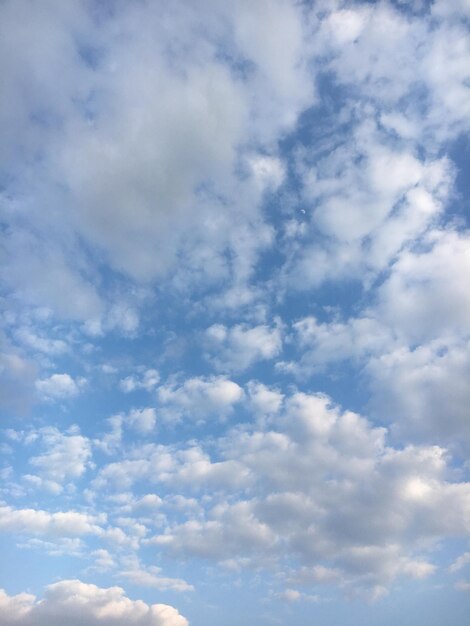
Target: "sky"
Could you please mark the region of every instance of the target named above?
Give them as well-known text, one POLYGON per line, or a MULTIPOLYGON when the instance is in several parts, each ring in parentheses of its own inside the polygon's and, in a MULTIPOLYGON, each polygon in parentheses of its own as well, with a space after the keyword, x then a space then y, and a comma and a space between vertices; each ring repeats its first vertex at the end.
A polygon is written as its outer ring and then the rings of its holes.
POLYGON ((470 6, 469 0, 174 0, 1 0, 0 5, 0 545, 0 626, 337 626, 466 626, 470 609, 470 232, 469 228, 470 6))

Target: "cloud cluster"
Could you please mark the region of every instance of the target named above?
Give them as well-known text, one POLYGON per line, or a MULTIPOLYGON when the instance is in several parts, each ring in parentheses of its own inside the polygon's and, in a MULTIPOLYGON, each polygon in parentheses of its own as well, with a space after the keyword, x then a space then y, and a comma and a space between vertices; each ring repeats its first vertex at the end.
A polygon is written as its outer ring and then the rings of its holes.
MULTIPOLYGON (((222 460, 214 460, 197 447, 181 448, 149 445, 131 451, 127 459, 111 463, 100 470, 93 488, 121 490, 150 480, 165 487, 213 494, 206 502, 204 514, 193 517, 189 508, 187 521, 168 523, 163 531, 145 541, 179 558, 200 557, 231 565, 276 568, 286 562, 298 565, 289 575, 292 580, 306 584, 336 584, 343 587, 363 588, 372 594, 387 587, 399 576, 422 578, 434 573, 435 565, 427 559, 436 541, 443 536, 464 536, 470 529, 468 510, 470 491, 468 483, 454 482, 444 449, 437 446, 411 445, 401 449, 387 445, 385 428, 375 427, 356 413, 341 410, 322 395, 297 392, 282 400, 273 391, 258 427, 237 427, 217 442, 217 456, 222 460)), ((267 394, 267 390, 252 382, 249 389, 267 394)), ((166 512, 166 504, 159 500, 158 511, 166 512)))
POLYGON ((140 600, 134 601, 125 596, 123 588, 118 587, 102 588, 76 580, 64 580, 47 586, 43 600, 37 600, 32 594, 22 593, 12 596, 7 595, 5 591, 0 590, 0 626, 35 626, 50 625, 59 626, 65 622, 77 626, 85 622, 91 626, 122 626, 126 625, 145 626, 187 626, 188 622, 175 608, 164 604, 149 605, 140 600))

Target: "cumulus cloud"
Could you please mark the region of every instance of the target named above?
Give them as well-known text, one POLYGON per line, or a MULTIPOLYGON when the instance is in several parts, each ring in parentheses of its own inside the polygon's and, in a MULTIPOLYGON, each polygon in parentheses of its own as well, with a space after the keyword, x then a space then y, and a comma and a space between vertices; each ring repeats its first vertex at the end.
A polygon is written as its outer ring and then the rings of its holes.
POLYGON ((57 314, 81 320, 99 320, 108 307, 108 321, 103 327, 120 327, 127 334, 135 333, 139 322, 135 310, 128 306, 107 307, 107 294, 98 293, 96 271, 81 240, 98 249, 106 265, 141 283, 177 273, 177 286, 231 279, 246 281, 244 256, 256 258, 262 247, 263 218, 258 210, 265 188, 280 185, 284 171, 272 149, 278 133, 293 127, 300 112, 311 102, 313 89, 302 47, 306 34, 301 10, 282 0, 256 6, 245 2, 232 6, 217 6, 205 2, 200 12, 187 5, 184 11, 167 7, 163 17, 147 5, 118 4, 111 13, 85 5, 56 11, 49 7, 34 7, 31 17, 38 29, 25 26, 26 3, 7 3, 2 10, 2 65, 9 95, 0 105, 0 120, 6 131, 4 170, 26 161, 30 175, 21 192, 12 184, 12 195, 5 196, 10 227, 3 278, 24 302, 51 306, 57 314), (35 151, 40 147, 43 157, 41 175, 33 167, 35 151), (67 73, 59 98, 56 92, 56 76, 67 73), (31 218, 28 227, 17 216, 17 207, 31 218), (30 253, 14 260, 11 252, 20 248, 30 253), (38 201, 48 206, 48 215, 36 210, 38 201), (233 263, 227 261, 226 248, 233 250, 233 263), (248 73, 236 71, 245 64, 251 68, 248 73), (171 61, 165 53, 166 45, 172 47, 171 61), (189 41, 193 53, 187 55, 189 41), (217 202, 222 195, 228 202, 217 202))
MULTIPOLYGON (((419 553, 419 546, 431 546, 434 539, 446 534, 465 535, 470 523, 467 513, 469 485, 449 482, 444 450, 438 447, 410 446, 401 450, 386 446, 384 429, 374 427, 357 414, 341 411, 324 396, 298 393, 290 396, 271 428, 234 432, 220 441, 223 457, 245 470, 251 495, 234 502, 223 500, 208 510, 205 519, 193 519, 168 527, 164 533, 155 536, 151 542, 171 553, 185 558, 190 555, 212 559, 222 563, 238 559, 253 566, 273 566, 286 558, 299 564, 298 575, 314 567, 335 567, 335 575, 327 580, 342 586, 362 587, 371 590, 378 586, 386 588, 398 575, 419 578, 433 574, 435 566, 419 553)), ((193 474, 194 483, 199 478, 193 474)))
POLYGON ((0 596, 0 605, 1 609, 0 624, 4 626, 22 626, 59 625, 66 622, 77 626, 85 621, 91 626, 106 625, 121 626, 132 624, 138 626, 187 626, 188 622, 175 608, 164 604, 149 605, 140 600, 134 601, 129 599, 121 587, 102 588, 76 580, 63 580, 46 587, 44 598, 37 600, 33 595, 22 593, 11 597, 1 589, 0 596))
POLYGON ((306 206, 310 207, 304 229, 294 238, 294 242, 303 242, 299 248, 289 243, 292 256, 285 270, 289 284, 299 289, 317 287, 326 281, 355 278, 367 283, 390 263, 405 245, 425 233, 436 221, 448 196, 453 175, 451 165, 445 158, 420 160, 408 146, 400 150, 388 146, 389 140, 374 120, 354 125, 344 144, 337 146, 325 155, 307 154, 299 170, 304 185, 303 195, 306 206), (317 235, 319 229, 324 234, 320 241, 317 235))
POLYGON ((468 232, 459 233, 453 230, 431 231, 424 243, 424 249, 405 251, 393 266, 389 277, 378 290, 379 314, 389 325, 405 336, 410 343, 418 343, 448 334, 468 335, 470 331, 469 317, 470 305, 470 296, 465 286, 470 279, 470 240, 468 232))
POLYGON ((236 325, 228 328, 221 324, 214 324, 205 331, 206 345, 209 352, 209 359, 219 371, 243 371, 258 361, 271 360, 280 353, 282 346, 282 336, 280 328, 263 325, 251 327, 244 325, 236 325))
POLYGON ((101 524, 106 521, 103 515, 95 516, 75 511, 61 511, 53 513, 44 510, 28 509, 18 509, 8 506, 0 506, 0 530, 12 533, 39 535, 66 536, 99 535, 102 531, 101 524))
POLYGON ((432 441, 437 439, 450 445, 466 448, 470 442, 470 435, 468 419, 468 409, 470 398, 468 382, 470 375, 470 345, 468 341, 461 343, 451 339, 449 341, 437 340, 413 349, 402 347, 371 359, 367 366, 372 392, 371 404, 375 413, 386 417, 403 436, 410 436, 415 439, 432 441))
POLYGON ((154 408, 146 407, 148 408, 137 409, 133 409, 126 415, 125 420, 129 425, 132 428, 140 433, 145 434, 151 432, 155 427, 157 416, 154 408))
POLYGON ((213 376, 208 378, 198 377, 187 379, 181 384, 168 382, 158 388, 157 396, 162 408, 162 414, 171 420, 186 418, 201 420, 205 420, 211 417, 225 418, 233 411, 234 406, 242 400, 244 393, 241 387, 236 383, 223 376, 213 376))
POLYGON ((29 464, 39 473, 41 477, 56 484, 61 491, 61 484, 69 480, 80 478, 85 472, 91 456, 91 445, 89 440, 81 435, 78 427, 72 427, 65 434, 53 427, 45 427, 36 433, 40 445, 43 449, 43 453, 29 458, 29 464))
POLYGON ((54 374, 47 378, 43 379, 37 380, 35 384, 37 390, 41 398, 48 401, 56 401, 71 398, 79 394, 87 382, 85 378, 81 377, 75 379, 67 373, 61 374, 54 374))

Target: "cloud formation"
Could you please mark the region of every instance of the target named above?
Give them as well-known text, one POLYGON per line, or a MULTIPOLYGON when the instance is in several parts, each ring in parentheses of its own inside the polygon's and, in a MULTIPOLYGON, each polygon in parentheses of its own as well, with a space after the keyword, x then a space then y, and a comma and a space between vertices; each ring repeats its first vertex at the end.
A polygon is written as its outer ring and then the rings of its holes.
POLYGON ((149 605, 140 600, 134 601, 125 596, 122 588, 118 587, 102 588, 76 580, 63 580, 46 587, 44 598, 39 601, 31 594, 23 593, 10 597, 1 589, 0 594, 0 625, 5 626, 19 625, 25 626, 52 624, 59 626, 65 621, 77 626, 85 620, 90 626, 107 625, 123 626, 130 624, 138 626, 187 626, 188 622, 176 609, 168 605, 158 604, 149 605))
MULTIPOLYGON (((344 621, 344 595, 379 601, 388 592, 415 597, 405 620, 423 626, 433 605, 441 604, 447 622, 460 626, 467 583, 469 519, 470 240, 467 203, 470 57, 468 1, 265 0, 150 2, 80 0, 69 2, 0 1, 0 122, 2 149, 0 156, 0 542, 12 567, 2 584, 10 591, 47 587, 42 601, 26 594, 0 596, 0 624, 88 623, 181 625, 189 623, 171 605, 176 604, 195 626, 229 622, 306 624, 344 621)), ((350 626, 375 621, 402 621, 403 608, 393 601, 374 610, 348 603, 350 626)))

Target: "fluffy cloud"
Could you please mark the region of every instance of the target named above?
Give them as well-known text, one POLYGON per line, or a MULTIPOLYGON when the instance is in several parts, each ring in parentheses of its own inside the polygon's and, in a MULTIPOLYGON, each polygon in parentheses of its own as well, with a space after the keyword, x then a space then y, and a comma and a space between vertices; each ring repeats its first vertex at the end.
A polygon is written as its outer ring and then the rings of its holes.
POLYGON ((147 444, 134 450, 128 455, 123 456, 122 460, 116 461, 102 467, 98 473, 92 484, 95 489, 111 489, 117 491, 130 488, 134 485, 144 482, 168 485, 174 488, 181 486, 197 491, 204 490, 234 488, 244 485, 249 481, 249 472, 246 467, 234 460, 212 462, 208 454, 202 450, 200 446, 194 445, 188 448, 151 444, 147 444))
POLYGON ((470 295, 465 287, 470 280, 470 238, 468 232, 448 231, 432 231, 423 243, 423 249, 405 251, 393 266, 389 277, 380 288, 378 292, 378 315, 399 332, 412 344, 451 334, 466 335, 470 334, 470 295))
POLYGON ((282 345, 282 337, 280 328, 263 325, 252 327, 241 325, 237 325, 228 328, 220 324, 215 324, 208 328, 205 333, 206 345, 209 351, 211 361, 219 371, 243 371, 258 361, 272 359, 280 353, 282 345))
MULTIPOLYGON (((193 519, 169 527, 165 532, 154 537, 151 542, 175 555, 203 557, 225 563, 233 561, 258 566, 262 564, 272 567, 286 558, 299 564, 298 575, 320 565, 334 567, 337 574, 330 580, 342 586, 372 589, 388 586, 397 576, 425 577, 436 569, 420 553, 429 551, 435 539, 444 535, 464 535, 469 529, 468 504, 470 496, 469 484, 449 482, 444 450, 438 447, 410 446, 401 450, 386 446, 384 428, 375 428, 357 414, 339 411, 323 396, 298 393, 290 397, 270 428, 236 431, 219 442, 224 459, 235 463, 246 472, 250 497, 233 502, 222 500, 207 511, 205 519, 193 519)), ((193 474, 194 483, 199 478, 193 474)))
POLYGON ((222 376, 214 376, 209 378, 196 377, 188 379, 182 384, 168 382, 158 388, 157 397, 162 406, 162 414, 171 420, 180 419, 184 417, 199 420, 205 420, 211 416, 223 418, 231 413, 234 406, 242 400, 244 394, 242 388, 236 383, 222 376))
POLYGON ((376 417, 394 424, 394 432, 415 440, 440 441, 447 445, 468 446, 468 380, 470 373, 469 337, 470 302, 465 285, 470 282, 469 247, 468 233, 451 230, 432 230, 421 242, 421 246, 403 251, 390 269, 388 276, 377 289, 372 304, 364 308, 360 315, 344 320, 320 322, 311 315, 294 323, 295 341, 300 355, 295 361, 279 364, 279 368, 301 377, 329 368, 342 361, 349 361, 360 367, 371 392, 371 406, 376 417))
POLYGON ((125 393, 129 393, 139 389, 143 389, 149 392, 155 388, 160 381, 160 377, 158 371, 154 369, 149 369, 144 371, 142 375, 137 377, 133 376, 129 376, 120 380, 119 385, 120 389, 125 393))
MULTIPOLYGON (((58 11, 49 6, 28 8, 26 1, 2 6, 2 63, 9 96, 0 103, 0 122, 6 133, 4 170, 26 163, 28 174, 5 198, 10 228, 6 242, 5 282, 26 302, 50 305, 57 314, 78 319, 99 319, 105 310, 107 294, 98 293, 96 272, 81 239, 98 250, 107 266, 141 282, 163 277, 176 270, 175 285, 182 286, 231 279, 245 283, 249 267, 265 244, 260 234, 264 227, 259 208, 265 189, 281 184, 284 172, 274 148, 278 133, 293 127, 300 112, 311 102, 313 90, 303 49, 306 33, 302 12, 286 0, 254 5, 244 2, 227 8, 205 1, 198 12, 187 4, 186 11, 167 6, 163 16, 148 5, 118 4, 111 13, 85 4, 58 11), (59 98, 56 93, 56 75, 67 73, 59 98), (34 166, 35 154, 40 148, 43 166, 40 175, 34 166), (29 29, 23 21, 25 12, 30 15, 39 28, 29 29), (30 252, 15 260, 10 252, 21 248, 30 252), (35 210, 38 202, 48 205, 48 215, 35 210), (30 215, 29 228, 16 211, 30 215), (226 249, 232 250, 232 262, 227 262, 226 249), (165 51, 169 45, 172 51, 171 61, 165 51), (245 65, 250 71, 238 71, 245 65)), ((121 326, 126 333, 137 331, 136 311, 110 309, 108 327, 121 326)))
POLYGON ((394 429, 400 432, 402 437, 411 435, 414 439, 432 441, 437 439, 448 444, 467 447, 470 443, 470 434, 468 418, 468 408, 470 400, 470 394, 468 382, 470 378, 470 343, 438 340, 411 350, 407 348, 400 348, 385 354, 372 358, 367 366, 367 372, 371 376, 372 404, 375 413, 384 417, 394 424, 394 429))
POLYGON ((39 535, 64 536, 80 536, 89 534, 98 535, 102 533, 101 525, 105 520, 105 516, 95 516, 75 511, 68 511, 51 513, 43 510, 29 509, 16 509, 9 506, 0 506, 0 530, 13 533, 39 535))
POLYGON ((68 480, 80 478, 84 473, 91 456, 91 445, 88 439, 80 434, 78 427, 72 427, 65 435, 56 428, 52 427, 45 427, 36 433, 40 444, 44 449, 43 453, 29 458, 29 464, 39 473, 41 477, 53 482, 60 488, 60 484, 68 480))
POLYGON ((156 412, 154 408, 148 408, 136 409, 132 409, 125 418, 125 421, 135 430, 143 434, 151 432, 154 428, 156 423, 156 412))
POLYGON ((62 374, 54 374, 45 379, 37 380, 35 384, 37 390, 39 394, 44 400, 53 401, 71 398, 79 394, 81 390, 86 384, 86 379, 82 378, 73 379, 67 372, 62 374))
POLYGON ((1 626, 23 626, 60 625, 66 622, 77 626, 85 621, 91 626, 107 625, 120 626, 128 625, 145 626, 187 626, 188 622, 176 609, 168 605, 160 604, 148 605, 142 601, 134 601, 125 596, 123 588, 118 587, 102 588, 76 580, 64 580, 47 586, 43 600, 38 600, 30 594, 22 593, 11 597, 1 590, 0 595, 0 605, 1 611, 0 622, 1 626))
POLYGON ((420 236, 436 221, 443 208, 443 202, 447 199, 452 178, 452 168, 446 159, 419 160, 407 145, 400 150, 393 146, 377 123, 373 120, 359 124, 352 122, 352 129, 341 144, 325 154, 306 153, 305 162, 298 166, 304 187, 304 201, 309 210, 302 230, 294 237, 294 243, 303 243, 298 249, 290 241, 291 258, 285 269, 289 283, 299 289, 317 287, 325 281, 348 278, 357 278, 367 284, 374 276, 388 265, 406 244, 420 236), (318 230, 324 234, 319 241, 318 230))

